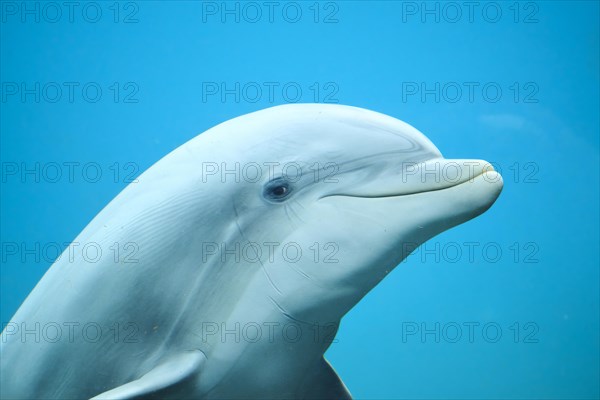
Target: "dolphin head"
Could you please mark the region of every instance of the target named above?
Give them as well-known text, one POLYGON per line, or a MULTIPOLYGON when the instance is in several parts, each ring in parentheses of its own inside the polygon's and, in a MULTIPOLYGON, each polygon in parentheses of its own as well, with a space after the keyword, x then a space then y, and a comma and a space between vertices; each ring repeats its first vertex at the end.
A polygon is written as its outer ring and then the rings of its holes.
POLYGON ((273 322, 336 322, 408 254, 412 248, 437 234, 484 212, 497 199, 502 187, 501 177, 481 160, 446 160, 428 139, 411 126, 388 116, 353 107, 311 104, 275 107, 230 120, 201 134, 159 161, 107 205, 73 242, 105 246, 93 263, 85 259, 85 252, 71 252, 57 260, 11 321, 20 327, 57 324, 61 321, 93 321, 97 329, 123 327, 123 339, 99 334, 94 345, 69 329, 69 339, 33 341, 9 332, 10 342, 2 341, 2 397, 33 398, 52 394, 57 398, 145 398, 157 396, 173 398, 296 398, 351 397, 322 356, 326 345, 306 334, 296 346, 282 339, 271 341, 273 322), (227 329, 244 322, 269 323, 269 332, 259 342, 228 340, 221 335, 207 337, 204 322, 227 329), (68 363, 68 370, 54 367, 68 363))
MULTIPOLYGON (((275 107, 245 115, 223 123, 198 136, 177 150, 178 168, 185 169, 186 181, 181 185, 194 187, 211 206, 189 207, 190 211, 205 214, 202 224, 219 235, 219 240, 230 253, 221 254, 219 264, 237 251, 236 264, 256 264, 256 279, 268 282, 287 311, 306 317, 339 318, 382 279, 417 246, 435 235, 475 217, 487 210, 500 194, 503 184, 500 176, 485 160, 445 160, 434 144, 415 128, 397 119, 375 112, 349 106, 316 104, 296 104, 275 107)), ((204 230, 193 247, 200 249, 207 237, 204 230)), ((203 229, 196 224, 187 224, 196 231, 203 229)), ((194 216, 187 216, 185 221, 195 221, 194 216)), ((242 275, 253 269, 244 267, 242 275)))

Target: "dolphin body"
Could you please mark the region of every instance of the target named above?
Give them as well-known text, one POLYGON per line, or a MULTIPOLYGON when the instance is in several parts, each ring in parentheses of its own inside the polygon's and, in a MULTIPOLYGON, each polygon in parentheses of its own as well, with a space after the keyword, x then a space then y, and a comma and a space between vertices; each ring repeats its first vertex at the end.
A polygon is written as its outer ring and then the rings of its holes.
POLYGON ((343 316, 411 252, 405 243, 420 244, 439 233, 486 212, 502 190, 502 178, 482 160, 445 160, 437 148, 418 130, 392 117, 363 109, 341 105, 299 104, 269 108, 227 121, 185 143, 152 166, 108 204, 75 239, 78 249, 68 248, 43 277, 3 331, 1 345, 1 393, 3 399, 122 399, 141 398, 188 399, 289 398, 350 399, 351 395, 323 356, 343 316), (77 250, 90 243, 102 250, 98 257, 77 250))

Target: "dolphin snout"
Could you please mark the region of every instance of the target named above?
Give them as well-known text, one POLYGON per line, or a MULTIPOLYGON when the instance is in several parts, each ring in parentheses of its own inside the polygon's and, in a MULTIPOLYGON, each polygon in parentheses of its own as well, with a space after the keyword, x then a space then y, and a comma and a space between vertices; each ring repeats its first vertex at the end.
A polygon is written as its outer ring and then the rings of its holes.
POLYGON ((482 178, 491 183, 498 183, 502 186, 502 179, 499 174, 495 171, 491 163, 484 160, 476 159, 455 159, 435 158, 424 162, 404 165, 400 172, 400 176, 395 178, 400 181, 401 186, 396 194, 413 194, 441 190, 467 183, 472 183, 477 179, 482 178))

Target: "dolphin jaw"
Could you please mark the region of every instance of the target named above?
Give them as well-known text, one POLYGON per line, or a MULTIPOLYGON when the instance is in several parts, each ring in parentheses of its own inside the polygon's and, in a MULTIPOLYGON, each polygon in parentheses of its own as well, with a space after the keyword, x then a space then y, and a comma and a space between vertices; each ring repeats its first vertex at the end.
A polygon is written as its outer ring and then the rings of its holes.
POLYGON ((319 200, 331 197, 350 197, 370 199, 383 198, 395 198, 416 195, 445 190, 474 183, 483 180, 489 184, 490 189, 497 189, 498 193, 502 190, 503 184, 502 178, 500 174, 496 172, 491 164, 482 160, 447 160, 439 158, 422 163, 420 169, 424 176, 421 176, 421 181, 406 182, 398 184, 398 179, 394 176, 389 176, 379 182, 371 182, 361 187, 325 194, 319 198, 319 200), (453 163, 458 165, 457 161, 469 162, 470 167, 474 169, 472 174, 470 173, 465 175, 461 174, 459 178, 455 180, 444 179, 440 182, 437 176, 434 181, 427 181, 424 179, 427 174, 426 166, 441 162, 446 164, 453 163))
POLYGON ((399 193, 383 194, 363 194, 341 193, 335 193, 327 194, 319 198, 319 200, 330 197, 340 197, 369 198, 373 199, 378 198, 391 198, 400 197, 423 194, 432 192, 441 191, 463 185, 469 184, 478 179, 485 178, 489 182, 498 181, 502 184, 501 176, 495 171, 487 171, 473 177, 468 180, 460 182, 444 187, 428 187, 421 190, 411 191, 399 193))

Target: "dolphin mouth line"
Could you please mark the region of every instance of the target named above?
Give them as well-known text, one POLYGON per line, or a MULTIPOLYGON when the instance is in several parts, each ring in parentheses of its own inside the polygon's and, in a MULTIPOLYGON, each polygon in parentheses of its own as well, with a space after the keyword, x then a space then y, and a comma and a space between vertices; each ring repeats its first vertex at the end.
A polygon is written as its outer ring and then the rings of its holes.
POLYGON ((454 184, 450 186, 439 188, 434 188, 421 191, 409 192, 400 194, 378 195, 367 195, 345 194, 341 193, 337 194, 329 194, 322 197, 319 200, 329 197, 341 197, 364 198, 370 199, 383 198, 394 198, 415 195, 447 190, 453 188, 469 183, 473 183, 477 179, 481 177, 486 173, 493 171, 484 171, 479 174, 467 180, 454 184))

